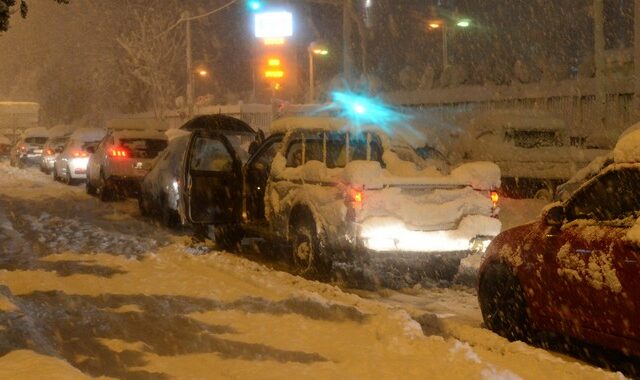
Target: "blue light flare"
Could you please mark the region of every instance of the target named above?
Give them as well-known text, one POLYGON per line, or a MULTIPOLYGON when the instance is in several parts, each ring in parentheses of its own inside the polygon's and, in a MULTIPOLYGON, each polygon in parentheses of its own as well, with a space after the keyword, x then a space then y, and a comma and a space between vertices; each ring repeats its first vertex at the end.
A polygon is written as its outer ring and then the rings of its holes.
POLYGON ((326 111, 339 117, 349 120, 351 127, 361 128, 366 125, 371 125, 377 127, 387 134, 391 136, 398 133, 402 135, 420 135, 410 123, 413 117, 408 115, 378 99, 346 91, 335 91, 331 93, 332 103, 326 106, 321 108, 318 112, 326 111))

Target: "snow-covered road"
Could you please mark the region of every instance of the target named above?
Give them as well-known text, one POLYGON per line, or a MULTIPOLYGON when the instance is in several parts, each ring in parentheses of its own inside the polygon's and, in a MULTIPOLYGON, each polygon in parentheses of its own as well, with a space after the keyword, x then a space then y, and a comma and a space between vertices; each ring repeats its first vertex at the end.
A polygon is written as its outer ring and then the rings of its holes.
POLYGON ((563 379, 598 379, 622 377, 518 342, 512 344, 483 328, 474 290, 465 287, 375 291, 343 290, 335 286, 302 279, 239 256, 192 245, 188 235, 169 231, 140 217, 134 201, 104 204, 86 195, 82 186, 72 187, 57 183, 33 169, 17 170, 0 161, 0 378, 78 378, 97 377, 128 378, 304 378, 563 379))

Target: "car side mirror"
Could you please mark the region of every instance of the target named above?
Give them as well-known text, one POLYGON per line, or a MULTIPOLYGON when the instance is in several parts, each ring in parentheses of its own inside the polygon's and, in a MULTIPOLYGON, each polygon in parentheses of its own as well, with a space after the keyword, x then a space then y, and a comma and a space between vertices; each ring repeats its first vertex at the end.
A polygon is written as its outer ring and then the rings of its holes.
POLYGON ((565 211, 563 206, 558 204, 550 207, 544 211, 543 216, 545 224, 549 226, 561 226, 564 221, 565 217, 565 211))
POLYGON ((96 153, 95 152, 95 148, 94 146, 90 146, 86 148, 86 151, 90 154, 96 153))

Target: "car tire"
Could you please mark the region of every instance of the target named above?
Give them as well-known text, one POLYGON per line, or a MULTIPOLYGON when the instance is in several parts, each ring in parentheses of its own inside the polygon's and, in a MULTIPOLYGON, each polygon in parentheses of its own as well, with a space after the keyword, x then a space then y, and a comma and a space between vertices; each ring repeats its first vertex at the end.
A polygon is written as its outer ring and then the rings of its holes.
POLYGON ((291 257, 295 274, 303 276, 318 276, 322 277, 328 275, 330 268, 326 253, 325 243, 316 229, 316 224, 310 215, 303 214, 294 219, 291 225, 289 233, 290 235, 291 257))
POLYGON ((87 179, 85 185, 86 194, 94 196, 97 194, 97 188, 93 185, 92 185, 90 180, 87 176, 87 179))
POLYGON ((152 214, 148 206, 144 196, 141 190, 138 196, 138 205, 140 213, 143 217, 148 217, 152 214))
POLYGON ((64 178, 64 180, 65 184, 70 185, 74 185, 75 183, 74 179, 72 178, 70 169, 67 165, 66 172, 66 174, 64 178))
POLYGON ((165 195, 162 199, 161 208, 160 214, 161 222, 165 227, 173 229, 177 227, 179 223, 179 217, 176 211, 172 210, 168 205, 168 201, 165 195))
POLYGON ((104 172, 100 171, 100 184, 98 190, 100 196, 100 200, 104 202, 108 202, 114 200, 115 194, 112 183, 113 182, 106 178, 105 179, 104 172))
POLYGON ((214 232, 215 242, 218 247, 222 250, 230 252, 239 252, 239 246, 244 236, 244 232, 240 226, 236 224, 229 224, 231 225, 216 226, 214 232))
POLYGON ((483 272, 480 277, 478 295, 482 315, 486 327, 511 341, 518 340, 529 341, 532 337, 525 295, 518 279, 510 267, 502 263, 491 263, 483 272))

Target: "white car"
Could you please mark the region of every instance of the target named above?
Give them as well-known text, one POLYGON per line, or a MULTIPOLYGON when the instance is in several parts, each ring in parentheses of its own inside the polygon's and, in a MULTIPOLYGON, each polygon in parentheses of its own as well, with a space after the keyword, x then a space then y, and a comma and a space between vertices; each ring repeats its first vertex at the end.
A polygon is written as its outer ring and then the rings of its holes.
POLYGON ((61 180, 68 184, 72 184, 86 179, 87 166, 90 154, 89 148, 96 145, 103 139, 106 134, 105 129, 93 128, 80 128, 73 132, 63 150, 57 158, 54 165, 53 176, 54 180, 61 180))
POLYGON ((167 147, 167 137, 164 133, 153 131, 122 130, 109 133, 96 148, 89 160, 86 185, 87 193, 92 194, 99 193, 101 200, 110 200, 121 194, 137 193, 140 183, 149 170, 151 161, 167 147))

